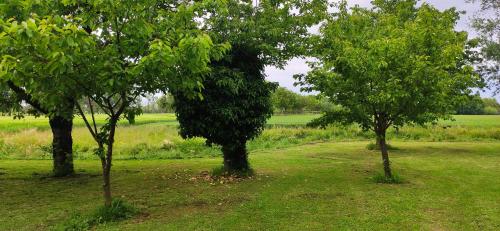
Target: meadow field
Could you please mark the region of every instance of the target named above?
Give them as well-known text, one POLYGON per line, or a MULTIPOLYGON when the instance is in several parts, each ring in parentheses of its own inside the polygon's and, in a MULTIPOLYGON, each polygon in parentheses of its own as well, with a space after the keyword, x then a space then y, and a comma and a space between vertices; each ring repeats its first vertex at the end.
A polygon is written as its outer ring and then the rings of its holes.
MULTIPOLYGON (((177 133, 177 122, 173 114, 147 114, 138 117, 135 125, 122 122, 118 128, 114 166, 111 174, 114 195, 127 201, 139 210, 137 215, 125 221, 100 224, 93 230, 388 230, 500 230, 500 116, 455 116, 453 121, 442 121, 426 127, 407 127, 389 131, 390 153, 393 169, 402 178, 403 184, 376 184, 372 178, 382 171, 380 152, 366 148, 374 141, 374 136, 354 126, 332 126, 324 130, 306 127, 305 124, 319 115, 279 115, 272 117, 262 135, 248 144, 251 164, 256 173, 250 179, 210 178, 210 172, 220 166, 222 160, 219 147, 205 147, 203 139, 183 140, 177 133)), ((76 176, 59 179, 51 178, 51 132, 46 118, 27 117, 20 120, 0 116, 0 230, 64 230, 67 224, 92 212, 101 202, 101 176, 100 164, 93 152, 94 144, 81 120, 77 117, 73 134, 76 176)))

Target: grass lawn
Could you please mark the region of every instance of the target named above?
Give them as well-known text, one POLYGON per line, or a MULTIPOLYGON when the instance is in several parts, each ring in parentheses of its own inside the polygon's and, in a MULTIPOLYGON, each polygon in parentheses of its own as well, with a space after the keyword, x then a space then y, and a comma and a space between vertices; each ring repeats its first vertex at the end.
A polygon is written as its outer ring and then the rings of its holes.
MULTIPOLYGON (((112 173, 113 196, 123 198, 140 209, 141 213, 130 220, 98 226, 95 230, 348 230, 500 230, 500 142, 391 142, 398 149, 390 153, 395 171, 404 178, 405 183, 398 185, 375 184, 370 178, 381 171, 380 153, 366 149, 367 141, 333 142, 301 145, 280 149, 255 151, 251 153, 251 161, 258 174, 254 178, 238 182, 226 183, 207 181, 198 176, 203 171, 208 171, 222 163, 220 158, 208 158, 172 160, 115 161, 112 173)), ((0 230, 48 230, 74 213, 88 213, 101 203, 101 183, 99 162, 94 160, 81 160, 74 162, 79 175, 73 178, 55 179, 45 177, 51 171, 51 162, 47 160, 0 160, 0 230)))

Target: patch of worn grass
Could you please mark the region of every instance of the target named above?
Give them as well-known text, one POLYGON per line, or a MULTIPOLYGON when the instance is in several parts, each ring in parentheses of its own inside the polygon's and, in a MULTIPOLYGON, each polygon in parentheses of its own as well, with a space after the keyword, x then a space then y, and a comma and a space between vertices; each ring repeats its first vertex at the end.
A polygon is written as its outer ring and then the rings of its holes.
MULTIPOLYGON (((255 176, 247 180, 215 184, 209 181, 190 179, 221 165, 222 158, 208 158, 173 160, 131 160, 114 162, 112 173, 113 195, 129 202, 140 210, 141 214, 120 222, 113 222, 95 226, 96 230, 366 230, 500 230, 500 142, 392 142, 399 150, 390 151, 393 170, 406 179, 404 184, 375 184, 371 178, 383 169, 379 152, 366 149, 367 141, 309 144, 274 150, 262 150, 251 152, 250 160, 255 171, 255 176)), ((91 214, 97 205, 102 203, 100 168, 98 160, 76 160, 77 176, 61 179, 40 177, 51 171, 51 161, 1 160, 0 165, 0 198, 9 198, 0 201, 0 230, 48 230, 66 220, 71 213, 91 214)))

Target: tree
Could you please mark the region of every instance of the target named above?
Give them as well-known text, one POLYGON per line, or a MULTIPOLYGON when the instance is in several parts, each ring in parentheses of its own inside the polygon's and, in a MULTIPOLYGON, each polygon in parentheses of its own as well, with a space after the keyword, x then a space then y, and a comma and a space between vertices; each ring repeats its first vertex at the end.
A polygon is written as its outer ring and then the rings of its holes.
POLYGON ((105 206, 111 206, 112 201, 110 176, 117 123, 121 118, 131 120, 139 111, 135 104, 139 97, 155 93, 158 89, 182 91, 187 97, 197 97, 195 90, 201 87, 201 76, 209 71, 208 63, 213 59, 220 58, 227 48, 224 44, 214 45, 210 37, 200 31, 196 18, 203 17, 207 7, 214 7, 216 2, 206 1, 191 3, 169 4, 161 0, 153 0, 131 1, 127 0, 113 1, 90 0, 85 2, 75 1, 68 1, 68 6, 75 7, 75 18, 79 18, 78 30, 85 30, 87 37, 93 38, 94 46, 85 54, 95 60, 84 63, 90 66, 88 71, 70 81, 76 81, 81 88, 82 95, 89 101, 90 117, 87 117, 82 107, 78 102, 76 106, 97 145, 95 152, 99 157, 102 165, 105 206), (106 114, 106 123, 99 125, 95 121, 93 104, 106 114))
POLYGON ((472 22, 472 26, 478 32, 481 43, 481 51, 484 61, 481 67, 483 73, 490 81, 492 83, 496 93, 500 93, 500 2, 496 0, 469 0, 469 2, 480 2, 481 6, 481 12, 475 16, 472 22))
POLYGON ((457 105, 457 114, 462 115, 479 115, 484 114, 484 112, 485 106, 483 101, 479 94, 475 94, 470 96, 465 100, 461 103, 457 105))
POLYGON ((299 102, 299 95, 285 88, 281 87, 280 87, 273 93, 272 98, 272 102, 275 109, 282 113, 295 111, 300 107, 299 102))
POLYGON ((484 98, 483 97, 482 102, 484 105, 484 114, 490 114, 494 115, 496 114, 500 114, 500 105, 496 99, 494 98, 484 98))
POLYGON ((175 102, 176 114, 181 125, 180 130, 181 136, 185 138, 198 137, 205 137, 209 145, 213 143, 221 145, 224 158, 224 168, 231 172, 247 172, 250 168, 247 157, 246 142, 260 134, 267 120, 272 115, 272 107, 270 99, 270 94, 277 85, 266 81, 263 72, 264 67, 255 53, 250 53, 249 49, 232 47, 232 54, 222 61, 212 63, 212 72, 203 80, 204 88, 201 92, 204 97, 203 99, 185 97, 181 94, 175 93, 175 102))
POLYGON ((233 50, 227 54, 222 61, 211 63, 212 71, 203 81, 204 87, 200 92, 205 100, 192 100, 179 96, 179 92, 174 92, 176 113, 180 124, 181 135, 186 138, 193 137, 203 137, 207 139, 208 144, 214 143, 221 145, 224 158, 224 167, 227 173, 244 173, 250 170, 247 151, 245 146, 247 141, 257 136, 262 130, 266 120, 272 112, 271 93, 274 89, 275 85, 265 81, 263 71, 264 66, 269 65, 281 67, 291 58, 303 55, 305 43, 309 27, 317 23, 326 10, 326 1, 319 0, 307 1, 302 0, 282 1, 259 1, 255 6, 253 1, 241 1, 229 0, 227 9, 213 9, 209 17, 204 19, 204 28, 217 43, 227 42, 231 44, 233 50))
POLYGON ((281 113, 297 113, 310 112, 321 111, 322 106, 323 107, 321 99, 318 99, 318 97, 313 95, 302 95, 291 91, 283 87, 279 87, 272 95, 272 101, 275 111, 279 111, 281 113))
POLYGON ((418 7, 416 0, 374 0, 372 9, 365 9, 358 6, 348 9, 346 0, 339 4, 339 11, 332 14, 320 30, 321 35, 314 38, 310 43, 315 44, 313 52, 319 61, 311 63, 312 70, 306 75, 295 76, 306 91, 318 91, 336 104, 340 105, 342 109, 328 112, 310 125, 325 126, 330 123, 337 122, 348 124, 357 123, 364 129, 373 131, 376 135, 382 156, 385 176, 389 182, 393 179, 386 142, 386 132, 389 127, 400 127, 406 124, 423 124, 447 117, 454 112, 455 103, 460 101, 471 92, 469 88, 477 86, 479 79, 466 59, 467 33, 457 32, 453 28, 460 16, 453 8, 442 12, 425 3, 418 7))
POLYGON ((75 60, 79 60, 84 56, 81 56, 78 43, 87 40, 81 38, 82 34, 75 30, 73 23, 60 17, 57 11, 63 9, 53 2, 47 3, 41 3, 37 1, 24 1, 12 0, 0 5, 1 18, 0 22, 0 52, 2 60, 1 67, 1 84, 8 88, 20 99, 32 106, 37 112, 48 116, 53 136, 52 148, 54 164, 53 170, 55 176, 65 176, 70 175, 74 172, 72 151, 72 122, 74 103, 77 91, 74 85, 64 85, 68 82, 58 80, 68 74, 71 75, 75 68, 75 60), (53 16, 44 17, 49 14, 53 16))
POLYGON ((172 94, 168 93, 162 96, 155 102, 157 105, 162 111, 162 112, 169 113, 175 112, 174 105, 174 98, 172 94))

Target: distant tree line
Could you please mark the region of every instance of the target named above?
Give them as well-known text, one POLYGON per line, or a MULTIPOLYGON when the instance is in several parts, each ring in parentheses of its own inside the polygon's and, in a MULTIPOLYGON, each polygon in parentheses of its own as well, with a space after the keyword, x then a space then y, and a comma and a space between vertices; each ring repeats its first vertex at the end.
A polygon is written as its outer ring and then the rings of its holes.
MULTIPOLYGON (((315 95, 304 95, 294 92, 283 87, 279 87, 276 91, 272 93, 271 98, 272 108, 275 114, 289 114, 312 113, 319 113, 322 111, 328 110, 336 106, 324 98, 322 98, 315 95)), ((174 103, 174 97, 168 93, 159 97, 146 97, 146 99, 141 105, 142 113, 171 113, 175 112, 174 103)))
POLYGON ((481 98, 479 94, 475 94, 470 96, 469 98, 462 103, 457 106, 456 114, 461 115, 493 115, 500 114, 500 105, 495 98, 481 98))
POLYGON ((275 113, 287 114, 300 113, 311 113, 324 111, 333 106, 328 100, 320 98, 314 95, 304 95, 296 93, 283 87, 279 87, 272 95, 272 102, 273 108, 275 113))

